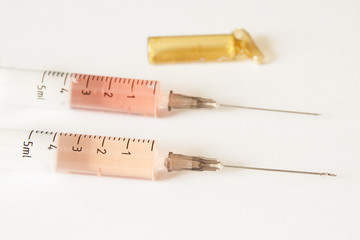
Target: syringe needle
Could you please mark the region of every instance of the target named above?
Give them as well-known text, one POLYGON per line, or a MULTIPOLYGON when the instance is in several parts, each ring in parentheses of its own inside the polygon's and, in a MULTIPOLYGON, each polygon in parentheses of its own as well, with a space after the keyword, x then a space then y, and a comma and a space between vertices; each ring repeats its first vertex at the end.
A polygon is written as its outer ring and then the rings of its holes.
POLYGON ((301 112, 295 111, 283 110, 273 109, 263 108, 251 107, 236 105, 223 104, 219 104, 220 107, 238 108, 240 108, 254 110, 270 111, 279 112, 287 113, 300 114, 312 115, 317 116, 321 114, 317 113, 301 112))
POLYGON ((246 169, 251 170, 271 171, 282 172, 290 173, 307 174, 317 175, 324 176, 329 176, 336 177, 337 175, 332 173, 322 172, 314 172, 300 171, 290 170, 276 169, 262 168, 250 167, 242 166, 238 166, 222 164, 223 167, 236 168, 246 169))
POLYGON ((173 108, 180 109, 215 109, 220 107, 237 108, 247 109, 252 110, 256 110, 269 111, 286 113, 301 114, 311 115, 316 116, 320 115, 319 113, 315 113, 295 111, 284 110, 264 108, 252 107, 238 105, 224 104, 220 104, 218 103, 214 100, 209 98, 205 98, 190 96, 188 96, 180 94, 172 93, 174 92, 170 90, 168 107, 169 111, 173 108))

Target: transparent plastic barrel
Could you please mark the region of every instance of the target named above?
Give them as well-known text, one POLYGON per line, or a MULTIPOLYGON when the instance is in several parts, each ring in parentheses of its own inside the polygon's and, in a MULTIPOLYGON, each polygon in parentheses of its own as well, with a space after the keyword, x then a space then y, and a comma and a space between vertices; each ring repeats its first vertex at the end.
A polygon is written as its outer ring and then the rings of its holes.
POLYGON ((92 175, 135 178, 151 180, 155 180, 159 171, 164 169, 163 163, 165 159, 158 158, 158 149, 155 141, 151 140, 127 138, 65 133, 34 130, 29 131, 13 130, 8 130, 0 129, 0 147, 1 151, 0 155, 0 168, 3 170, 22 170, 45 171, 54 171, 64 173, 72 173, 92 175))
POLYGON ((0 102, 7 104, 12 104, 24 106, 60 108, 74 108, 121 112, 153 116, 157 116, 160 98, 159 81, 154 81, 115 77, 91 75, 86 74, 70 73, 51 71, 37 71, 0 68, 0 81, 1 89, 0 102))

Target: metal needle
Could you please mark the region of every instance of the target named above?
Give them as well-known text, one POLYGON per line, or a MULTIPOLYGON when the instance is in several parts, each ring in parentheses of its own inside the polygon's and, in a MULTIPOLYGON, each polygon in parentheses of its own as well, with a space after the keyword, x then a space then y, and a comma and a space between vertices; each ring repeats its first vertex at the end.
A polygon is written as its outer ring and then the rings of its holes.
POLYGON ((270 171, 283 172, 290 173, 307 174, 317 175, 324 176, 330 176, 335 177, 338 175, 334 174, 325 172, 310 172, 304 171, 286 170, 278 169, 260 168, 252 167, 240 166, 228 165, 222 164, 223 167, 236 168, 246 169, 253 170, 270 171))
POLYGON ((317 116, 321 114, 317 113, 302 112, 294 111, 283 110, 273 109, 263 108, 251 107, 235 105, 223 104, 219 104, 220 107, 238 108, 240 108, 254 110, 259 110, 268 111, 281 112, 286 113, 301 114, 312 115, 317 116))

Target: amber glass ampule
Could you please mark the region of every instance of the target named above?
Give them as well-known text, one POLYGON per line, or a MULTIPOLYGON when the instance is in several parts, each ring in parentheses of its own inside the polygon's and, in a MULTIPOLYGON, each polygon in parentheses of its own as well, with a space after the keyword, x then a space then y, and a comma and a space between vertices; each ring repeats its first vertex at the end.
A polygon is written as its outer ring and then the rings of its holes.
POLYGON ((157 37, 148 37, 148 59, 151 64, 164 63, 195 62, 220 61, 227 61, 238 60, 246 58, 249 58, 258 63, 262 63, 264 59, 262 52, 258 48, 253 40, 247 31, 243 29, 236 29, 232 34, 210 35, 175 36, 157 37))

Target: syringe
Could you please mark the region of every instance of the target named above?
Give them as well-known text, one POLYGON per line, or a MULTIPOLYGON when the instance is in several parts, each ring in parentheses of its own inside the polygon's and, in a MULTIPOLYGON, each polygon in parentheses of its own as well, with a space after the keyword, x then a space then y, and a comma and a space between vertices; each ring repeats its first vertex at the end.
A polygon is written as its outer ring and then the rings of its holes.
POLYGON ((158 179, 161 175, 175 171, 187 170, 198 171, 214 171, 219 170, 225 167, 246 169, 308 174, 327 176, 336 176, 335 174, 327 173, 286 170, 238 166, 223 164, 215 159, 177 154, 170 152, 166 155, 159 155, 157 145, 154 140, 101 136, 82 134, 76 134, 46 131, 33 130, 29 131, 15 130, 0 130, 0 163, 2 169, 9 169, 13 170, 20 169, 53 170, 65 173, 75 173, 102 176, 108 176, 125 177, 152 180, 158 179))
POLYGON ((161 94, 159 81, 154 81, 94 75, 48 71, 38 71, 0 68, 0 101, 5 103, 30 106, 47 106, 53 108, 60 107, 82 109, 86 109, 121 112, 146 115, 151 116, 157 116, 160 109, 166 109, 170 111, 173 109, 215 109, 221 107, 239 108, 301 114, 314 115, 320 115, 315 113, 282 110, 252 107, 224 104, 219 104, 213 99, 189 96, 175 93, 171 90, 169 95, 165 95, 161 94))

